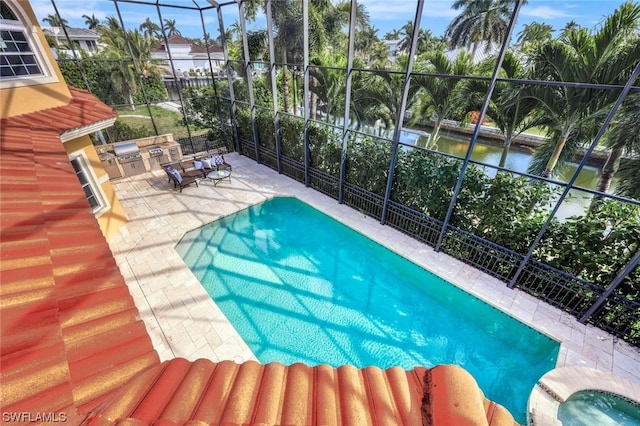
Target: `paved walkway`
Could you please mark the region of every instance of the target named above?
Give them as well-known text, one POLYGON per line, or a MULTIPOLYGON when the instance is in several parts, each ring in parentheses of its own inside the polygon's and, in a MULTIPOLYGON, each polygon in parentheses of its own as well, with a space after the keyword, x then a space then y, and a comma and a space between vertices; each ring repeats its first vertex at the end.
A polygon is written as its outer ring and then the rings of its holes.
POLYGON ((524 322, 562 342, 557 367, 573 366, 594 368, 640 383, 640 351, 596 328, 578 323, 575 318, 520 291, 508 289, 504 283, 407 236, 301 184, 237 154, 224 156, 233 166, 232 182, 216 185, 204 179, 198 188, 191 184, 180 193, 168 185, 165 173, 158 171, 113 181, 116 192, 130 220, 109 243, 162 361, 180 356, 191 360, 206 358, 216 361, 227 359, 241 362, 255 357, 173 248, 185 232, 277 195, 295 196, 318 209, 524 322))

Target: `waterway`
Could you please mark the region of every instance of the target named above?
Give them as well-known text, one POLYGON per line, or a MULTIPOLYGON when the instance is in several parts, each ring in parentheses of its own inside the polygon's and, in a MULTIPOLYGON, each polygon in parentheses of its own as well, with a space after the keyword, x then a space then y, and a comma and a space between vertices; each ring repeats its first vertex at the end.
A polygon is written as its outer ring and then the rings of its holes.
MULTIPOLYGON (((592 195, 584 191, 572 189, 559 210, 556 216, 561 220, 573 215, 582 215, 591 202, 592 195)), ((485 143, 477 142, 470 158, 475 161, 496 166, 498 166, 502 152, 501 147, 485 143)), ((528 150, 516 146, 511 148, 504 167, 519 172, 526 172, 532 158, 532 153, 528 150)), ((466 156, 469 144, 469 140, 461 140, 448 137, 440 137, 437 143, 438 152, 450 154, 462 158, 466 156)), ((574 186, 590 189, 595 189, 599 180, 601 169, 593 166, 584 166, 576 180, 574 186)), ((554 179, 560 182, 567 183, 573 176, 579 164, 573 163, 567 163, 557 169, 554 179)), ((496 169, 486 168, 487 175, 495 175, 496 169)), ((558 193, 562 192, 564 188, 558 184, 558 193)))

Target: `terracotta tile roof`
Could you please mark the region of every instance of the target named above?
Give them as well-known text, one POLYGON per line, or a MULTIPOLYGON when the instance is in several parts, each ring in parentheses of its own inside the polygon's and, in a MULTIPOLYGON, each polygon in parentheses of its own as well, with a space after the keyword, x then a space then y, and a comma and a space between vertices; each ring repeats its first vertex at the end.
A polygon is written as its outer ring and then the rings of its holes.
POLYGON ((173 360, 160 363, 119 269, 93 215, 60 140, 60 133, 111 117, 113 111, 86 92, 72 88, 73 100, 70 105, 2 120, 0 140, 0 315, 0 410, 4 412, 64 412, 71 422, 92 424, 171 425, 402 425, 437 424, 514 425, 512 415, 484 398, 473 378, 459 367, 449 366, 405 371, 397 367, 383 371, 375 367, 366 368, 293 365, 224 362, 173 360))
MULTIPOLYGON (((177 45, 186 45, 190 46, 190 53, 206 53, 207 49, 182 36, 178 35, 173 35, 166 38, 168 39, 166 44, 163 40, 152 50, 159 52, 163 52, 167 51, 166 46, 177 45)), ((221 53, 222 49, 215 45, 210 45, 208 51, 211 53, 221 53)))
MULTIPOLYGON (((36 131, 52 131, 58 135, 62 133, 103 121, 117 118, 117 112, 110 107, 100 101, 89 92, 78 88, 69 87, 73 100, 67 105, 43 110, 33 113, 0 119, 0 127, 4 131, 8 128, 19 130, 27 128, 36 131)), ((39 143, 49 144, 53 141, 41 139, 39 143)), ((53 143, 60 142, 55 138, 53 143)))
POLYGON ((1 297, 0 396, 3 411, 64 411, 70 416, 104 399, 134 375, 159 361, 106 241, 89 206, 60 139, 61 133, 115 117, 117 113, 84 90, 70 88, 73 99, 70 104, 33 113, 2 119, 0 141, 0 220, 1 232, 0 251, 1 297))

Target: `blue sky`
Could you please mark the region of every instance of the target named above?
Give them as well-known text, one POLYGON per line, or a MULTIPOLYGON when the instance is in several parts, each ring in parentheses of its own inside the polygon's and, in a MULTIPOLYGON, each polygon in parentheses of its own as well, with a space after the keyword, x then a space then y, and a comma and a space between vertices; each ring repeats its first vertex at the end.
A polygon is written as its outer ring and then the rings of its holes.
MULTIPOLYGON (((552 25, 554 29, 559 30, 572 19, 581 25, 591 28, 597 25, 603 17, 612 13, 624 1, 620 0, 530 0, 522 7, 515 31, 516 37, 524 24, 528 24, 535 21, 552 25)), ((360 0, 368 11, 372 25, 378 29, 378 35, 381 39, 385 33, 395 28, 399 28, 415 16, 416 4, 414 0, 360 0)), ((113 2, 106 0, 57 0, 56 4, 61 14, 73 27, 85 27, 83 15, 94 15, 102 20, 109 16, 117 16, 113 2)), ((452 0, 426 0, 422 17, 422 28, 429 29, 435 35, 442 35, 447 25, 459 12, 451 9, 452 0)), ((199 14, 192 11, 161 7, 162 19, 175 19, 179 30, 187 37, 200 37, 202 33, 199 14)), ((127 28, 131 29, 136 27, 148 17, 158 23, 157 13, 153 0, 144 0, 150 2, 150 6, 142 6, 124 3, 119 4, 127 28)), ((39 20, 55 12, 49 0, 32 0, 31 4, 39 20)), ((204 15, 207 32, 213 37, 218 36, 218 23, 215 11, 211 10, 204 15)), ((238 17, 238 7, 233 5, 223 7, 223 17, 225 26, 232 24, 238 17)), ((193 5, 192 0, 164 0, 163 3, 175 5, 193 5)), ((264 16, 259 16, 255 23, 250 25, 254 28, 264 28, 264 16)), ((196 0, 198 4, 207 5, 206 0, 196 0)))

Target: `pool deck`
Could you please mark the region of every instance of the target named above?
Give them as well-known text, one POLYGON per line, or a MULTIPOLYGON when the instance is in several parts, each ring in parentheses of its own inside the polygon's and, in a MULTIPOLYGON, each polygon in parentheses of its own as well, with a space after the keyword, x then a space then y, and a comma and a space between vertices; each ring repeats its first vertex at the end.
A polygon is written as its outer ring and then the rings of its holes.
POLYGON ((224 182, 216 185, 204 178, 197 187, 189 184, 181 193, 168 183, 164 172, 158 171, 111 181, 129 220, 108 242, 125 279, 161 360, 182 357, 192 361, 198 359, 245 361, 256 358, 173 248, 186 232, 275 196, 294 196, 380 243, 538 330, 560 341, 561 347, 556 367, 587 367, 640 384, 640 351, 605 332, 589 325, 580 324, 575 318, 517 289, 510 289, 501 281, 413 239, 289 178, 238 154, 229 154, 224 157, 233 167, 231 183, 224 182))

